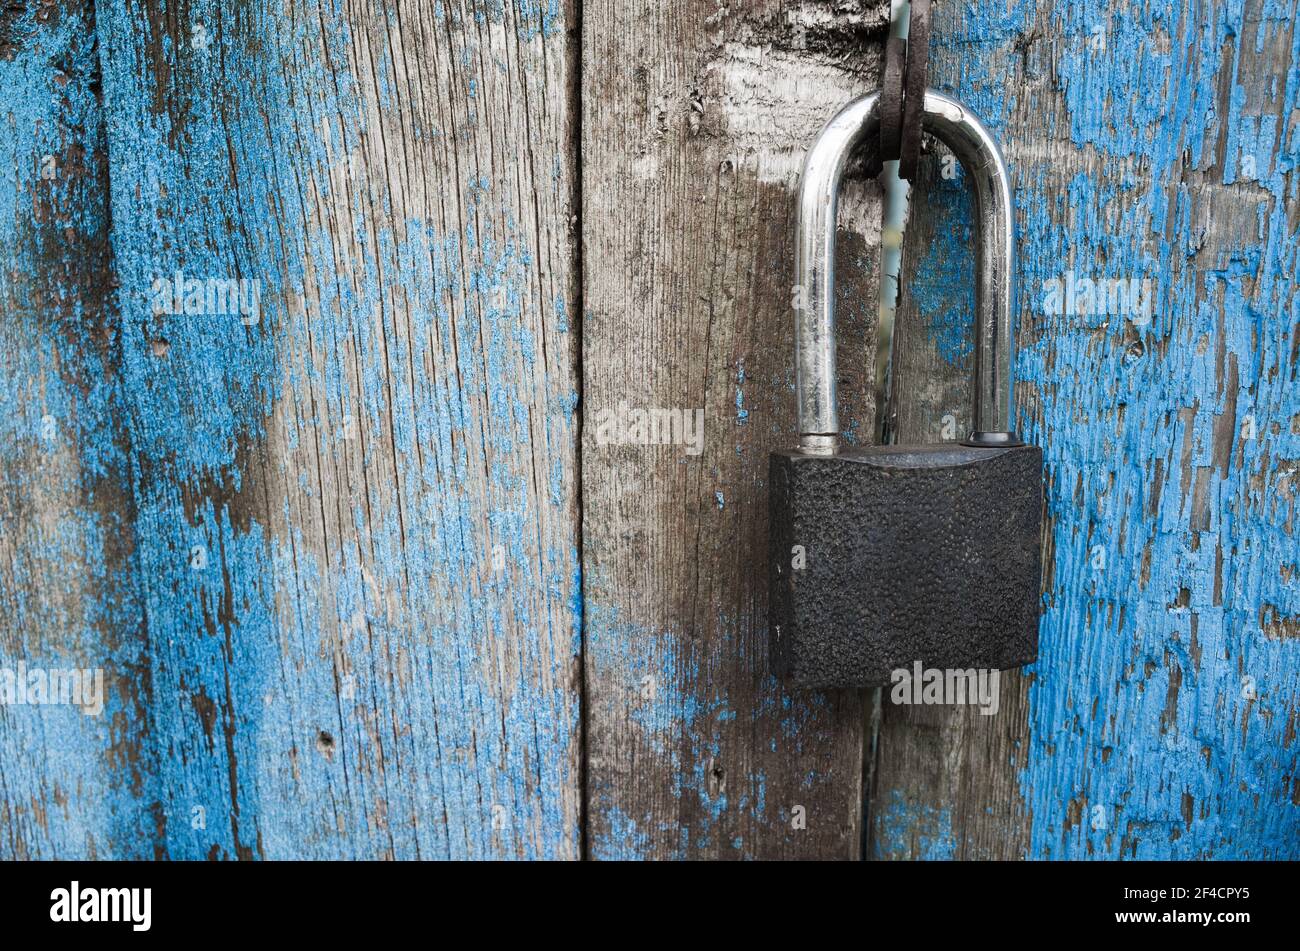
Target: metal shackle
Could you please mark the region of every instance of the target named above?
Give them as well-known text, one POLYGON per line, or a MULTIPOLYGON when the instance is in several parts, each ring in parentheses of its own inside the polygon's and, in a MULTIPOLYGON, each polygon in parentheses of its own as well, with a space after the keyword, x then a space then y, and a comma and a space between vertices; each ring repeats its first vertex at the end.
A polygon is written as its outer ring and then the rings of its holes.
MULTIPOLYGON (((841 178, 850 155, 861 152, 871 159, 879 138, 879 92, 849 103, 827 123, 806 156, 801 179, 797 229, 795 310, 796 382, 801 451, 826 456, 836 452, 839 430, 836 403, 834 314, 834 263, 837 201, 841 178)), ((1015 301, 1014 226, 1010 182, 1006 164, 995 139, 968 107, 940 93, 926 90, 921 128, 941 140, 957 156, 974 188, 976 224, 976 343, 974 408, 975 429, 965 444, 991 447, 1021 445, 1009 426, 1012 353, 1011 318, 1015 301)))

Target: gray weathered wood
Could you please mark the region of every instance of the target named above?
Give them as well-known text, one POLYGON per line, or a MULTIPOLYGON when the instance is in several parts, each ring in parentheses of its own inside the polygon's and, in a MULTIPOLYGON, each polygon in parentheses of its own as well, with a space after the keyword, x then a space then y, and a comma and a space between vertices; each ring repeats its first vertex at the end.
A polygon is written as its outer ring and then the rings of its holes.
MULTIPOLYGON (((794 191, 803 154, 824 122, 846 101, 876 86, 887 3, 762 3, 730 8, 689 0, 653 5, 607 0, 584 6, 583 72, 584 512, 589 850, 593 857, 851 857, 859 854, 864 706, 859 694, 788 696, 768 674, 766 618, 767 452, 794 441, 791 301, 794 191), (598 425, 622 400, 631 407, 704 411, 703 452, 691 456, 682 445, 618 445, 598 425)), ((842 208, 841 415, 854 434, 870 433, 870 389, 879 239, 879 191, 859 181, 847 186, 842 208)))

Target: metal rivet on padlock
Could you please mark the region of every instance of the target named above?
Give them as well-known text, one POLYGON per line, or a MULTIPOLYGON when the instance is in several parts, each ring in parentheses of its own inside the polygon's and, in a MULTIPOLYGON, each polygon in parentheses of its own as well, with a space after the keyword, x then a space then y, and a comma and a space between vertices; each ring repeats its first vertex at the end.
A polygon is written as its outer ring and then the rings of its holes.
POLYGON ((977 227, 974 431, 961 443, 840 449, 836 406, 833 307, 836 206, 841 176, 851 153, 874 150, 879 137, 878 93, 846 105, 825 127, 806 158, 801 182, 796 260, 796 383, 800 437, 799 449, 770 455, 770 655, 775 672, 797 688, 885 686, 894 671, 915 665, 941 669, 1007 669, 1036 659, 1040 603, 1040 536, 1042 509, 1042 450, 1021 442, 1010 428, 1014 242, 1011 191, 1005 160, 989 132, 966 106, 932 91, 925 91, 921 127, 947 145, 962 164, 974 190, 977 227))

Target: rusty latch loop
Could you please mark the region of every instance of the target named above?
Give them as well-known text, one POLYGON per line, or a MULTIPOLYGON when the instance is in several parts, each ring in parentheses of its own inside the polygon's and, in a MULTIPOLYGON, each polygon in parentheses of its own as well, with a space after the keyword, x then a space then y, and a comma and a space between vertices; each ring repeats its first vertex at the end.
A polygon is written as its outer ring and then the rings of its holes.
POLYGON ((907 41, 894 36, 887 40, 884 77, 880 97, 880 137, 877 162, 897 160, 899 177, 911 181, 915 176, 920 150, 927 73, 931 7, 930 0, 911 0, 907 41))

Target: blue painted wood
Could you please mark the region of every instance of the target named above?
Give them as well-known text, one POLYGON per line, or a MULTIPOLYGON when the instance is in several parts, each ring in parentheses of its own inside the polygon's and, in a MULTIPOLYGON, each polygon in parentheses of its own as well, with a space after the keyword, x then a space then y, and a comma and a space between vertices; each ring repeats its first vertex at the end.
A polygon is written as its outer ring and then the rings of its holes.
POLYGON ((27 15, 15 27, 36 36, 1 73, 6 92, 37 84, 14 100, 15 142, 6 137, 4 226, 21 239, 6 266, 6 317, 23 342, 4 370, 6 392, 24 411, 7 420, 6 479, 18 506, 42 493, 54 442, 74 446, 42 524, 18 511, 21 550, 3 600, 10 656, 51 646, 131 667, 108 718, 87 726, 70 714, 6 713, 5 750, 30 750, 5 764, 6 854, 266 858, 573 857, 578 853, 579 592, 574 468, 576 388, 569 323, 574 255, 566 222, 571 191, 566 8, 516 4, 475 12, 447 9, 350 11, 341 4, 163 5, 110 0, 97 5, 106 137, 92 92, 94 53, 88 13, 49 27, 27 15), (76 328, 87 291, 105 275, 42 273, 108 232, 121 330, 101 340, 76 328), (106 141, 106 179, 76 188, 37 181, 38 156, 106 141), (130 518, 91 495, 113 478, 127 482, 130 518), (136 540, 119 566, 98 555, 117 527, 136 540), (57 217, 33 232, 29 210, 63 201, 57 217), (120 386, 96 344, 120 348, 120 386), (63 57, 84 68, 61 94, 63 57), (57 436, 42 436, 42 413, 55 416, 57 436))
MULTIPOLYGON (((873 855, 904 857, 1003 855, 1039 858, 1295 858, 1300 855, 1300 788, 1296 738, 1300 677, 1300 583, 1296 574, 1295 474, 1300 445, 1300 338, 1297 334, 1296 108, 1300 98, 1295 2, 1116 4, 1087 1, 1070 3, 996 2, 937 7, 931 64, 936 85, 968 101, 1003 139, 1017 187, 1022 282, 1016 400, 1023 429, 1047 449, 1050 527, 1049 568, 1040 658, 1030 670, 1026 704, 1012 703, 995 741, 963 739, 954 719, 942 727, 949 754, 926 775, 915 763, 881 775, 874 801, 873 855), (1133 280, 1137 302, 1089 308, 1085 281, 1133 280), (940 797, 964 775, 970 779, 964 802, 940 797)), ((970 283, 965 258, 959 274, 922 264, 914 282, 944 289, 912 298, 941 349, 970 283)), ((970 225, 965 204, 937 198, 955 217, 938 228, 949 249, 970 225)), ((958 191, 964 183, 938 179, 933 187, 958 191)))
POLYGON ((109 302, 106 152, 98 98, 94 19, 87 3, 9 5, 0 14, 0 338, 0 625, 0 857, 49 859, 76 856, 150 857, 153 853, 152 777, 147 741, 149 722, 147 673, 143 665, 143 623, 134 558, 129 443, 125 432, 116 323, 109 302), (51 675, 85 676, 74 691, 48 690, 51 675))

